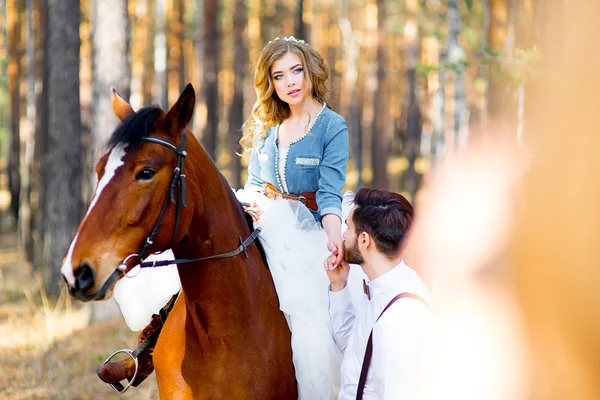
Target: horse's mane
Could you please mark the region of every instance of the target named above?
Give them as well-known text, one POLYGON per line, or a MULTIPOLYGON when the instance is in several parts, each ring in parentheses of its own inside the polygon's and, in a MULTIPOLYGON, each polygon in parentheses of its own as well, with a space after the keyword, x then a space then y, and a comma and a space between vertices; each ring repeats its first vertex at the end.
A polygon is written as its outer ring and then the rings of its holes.
POLYGON ((142 139, 152 133, 155 129, 154 122, 157 116, 163 112, 158 106, 149 106, 141 109, 122 120, 113 133, 107 144, 108 148, 111 148, 118 143, 122 143, 127 144, 129 150, 135 150, 141 145, 142 139))

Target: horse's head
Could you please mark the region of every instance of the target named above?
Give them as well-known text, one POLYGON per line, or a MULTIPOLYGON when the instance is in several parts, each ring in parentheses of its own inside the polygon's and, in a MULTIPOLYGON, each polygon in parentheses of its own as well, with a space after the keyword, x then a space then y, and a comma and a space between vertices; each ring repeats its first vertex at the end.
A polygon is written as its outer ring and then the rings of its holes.
POLYGON ((108 143, 108 152, 102 156, 96 165, 98 183, 90 207, 79 228, 62 266, 61 272, 71 295, 83 301, 98 300, 110 297, 115 282, 128 270, 140 261, 140 251, 146 256, 153 252, 168 249, 173 241, 178 242, 184 237, 185 228, 191 223, 193 204, 180 207, 179 228, 176 234, 177 201, 185 202, 185 177, 180 177, 182 164, 186 154, 182 149, 185 144, 186 127, 191 119, 195 101, 194 89, 188 84, 178 100, 166 114, 157 107, 148 107, 135 112, 130 105, 113 90, 113 110, 121 121, 108 143), (164 213, 161 225, 153 238, 151 233, 164 207, 164 213), (174 190, 168 189, 174 184, 174 190))

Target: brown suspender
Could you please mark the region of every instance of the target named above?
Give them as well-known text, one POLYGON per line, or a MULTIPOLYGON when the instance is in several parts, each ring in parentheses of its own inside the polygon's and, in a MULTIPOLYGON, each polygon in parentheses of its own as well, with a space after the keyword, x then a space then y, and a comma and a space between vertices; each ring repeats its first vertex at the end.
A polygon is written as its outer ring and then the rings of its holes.
MULTIPOLYGON (((362 400, 367 376, 372 356, 373 346, 373 329, 372 329, 368 340, 365 353, 360 376, 358 386, 356 400, 362 400)), ((422 298, 412 293, 404 292, 394 297, 383 310, 375 322, 376 323, 390 306, 395 302, 401 298, 407 297, 423 302, 427 306, 428 306, 427 302, 422 298)))

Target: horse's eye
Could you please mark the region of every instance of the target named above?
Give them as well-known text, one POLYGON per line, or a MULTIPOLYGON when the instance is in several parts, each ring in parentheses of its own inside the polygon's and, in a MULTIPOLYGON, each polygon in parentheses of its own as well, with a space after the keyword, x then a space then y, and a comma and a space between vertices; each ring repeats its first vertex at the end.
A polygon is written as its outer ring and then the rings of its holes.
POLYGON ((149 168, 144 168, 136 174, 136 180, 141 181, 148 181, 152 179, 155 175, 156 173, 157 172, 149 168))

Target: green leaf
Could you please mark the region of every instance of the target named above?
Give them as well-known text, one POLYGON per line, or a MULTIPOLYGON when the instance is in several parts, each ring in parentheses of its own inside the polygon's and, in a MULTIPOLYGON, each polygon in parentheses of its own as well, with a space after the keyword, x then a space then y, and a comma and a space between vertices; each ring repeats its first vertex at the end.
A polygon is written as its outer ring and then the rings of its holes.
POLYGON ((484 49, 485 55, 486 55, 490 57, 501 57, 503 54, 504 53, 502 49, 497 49, 486 46, 485 51, 484 49))
POLYGON ((426 77, 430 72, 439 70, 438 69, 438 67, 434 65, 426 64, 419 62, 418 62, 416 66, 416 70, 417 76, 422 77, 426 77))

